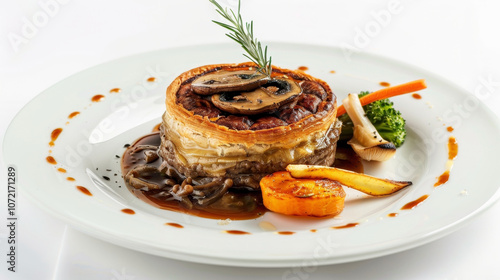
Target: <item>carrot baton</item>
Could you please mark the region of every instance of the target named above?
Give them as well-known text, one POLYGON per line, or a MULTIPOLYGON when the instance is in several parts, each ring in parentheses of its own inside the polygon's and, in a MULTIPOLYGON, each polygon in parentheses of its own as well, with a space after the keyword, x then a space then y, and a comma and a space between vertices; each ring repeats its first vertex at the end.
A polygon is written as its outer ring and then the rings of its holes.
MULTIPOLYGON (((371 93, 364 96, 360 98, 361 105, 364 106, 371 103, 379 100, 388 98, 417 91, 424 89, 427 87, 424 79, 420 79, 403 84, 395 86, 385 88, 371 93)), ((346 111, 343 105, 340 105, 337 110, 337 117, 338 117, 346 113, 346 111)))

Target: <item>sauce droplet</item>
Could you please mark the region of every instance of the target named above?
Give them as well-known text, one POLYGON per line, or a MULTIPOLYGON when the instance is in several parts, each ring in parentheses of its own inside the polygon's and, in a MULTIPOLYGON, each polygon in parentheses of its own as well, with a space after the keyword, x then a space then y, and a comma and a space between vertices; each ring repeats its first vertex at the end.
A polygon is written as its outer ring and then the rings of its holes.
POLYGON ((390 213, 389 212, 388 217, 397 217, 398 215, 398 213, 390 213))
POLYGON ((124 213, 131 215, 135 214, 135 211, 131 209, 127 208, 120 210, 124 213))
POLYGON ((390 83, 386 82, 380 82, 379 84, 384 87, 389 87, 390 85, 390 83))
POLYGON ((146 80, 149 82, 155 82, 156 80, 156 78, 155 77, 151 77, 146 80))
POLYGON ((165 225, 167 225, 178 228, 183 228, 185 227, 177 223, 165 223, 165 225))
POLYGON ((314 233, 318 231, 315 229, 312 229, 309 231, 314 233))
POLYGON ((230 234, 241 235, 250 234, 249 232, 237 230, 227 230, 223 232, 230 234))
POLYGON ((329 72, 333 74, 337 72, 333 70, 331 70, 331 71, 329 72))
POLYGON ((434 187, 440 186, 441 185, 445 183, 449 180, 450 174, 449 170, 447 170, 444 172, 438 177, 437 181, 434 185, 434 187))
POLYGON ((67 117, 70 119, 71 119, 80 114, 80 112, 76 111, 74 112, 73 112, 67 117))
POLYGON ((303 71, 307 71, 309 68, 306 66, 300 66, 299 65, 298 70, 303 71))
POLYGON ((47 162, 54 165, 58 163, 57 162, 52 156, 47 156, 46 159, 47 162))
POLYGON ((69 181, 74 181, 76 180, 72 177, 67 177, 66 179, 69 181))
POLYGON ((277 233, 277 234, 284 235, 292 235, 296 233, 292 231, 280 231, 278 232, 277 233))
POLYGON ((458 153, 458 145, 456 141, 455 137, 451 136, 448 141, 448 158, 447 167, 445 171, 445 172, 438 177, 436 182, 434 185, 434 187, 440 186, 448 181, 450 176, 450 172, 453 166, 454 160, 458 153))
POLYGON ((90 196, 92 196, 92 193, 86 188, 82 186, 76 186, 76 188, 84 194, 90 196))
POLYGON ((358 223, 348 223, 348 224, 341 226, 336 226, 331 228, 337 229, 350 228, 355 227, 360 224, 358 223))
POLYGON ((66 173, 67 172, 66 169, 62 168, 59 168, 56 170, 62 173, 66 173))
POLYGON ((402 210, 408 210, 412 209, 416 207, 430 196, 428 195, 424 195, 422 196, 416 200, 410 202, 404 205, 401 209, 402 210))
POLYGON ((455 138, 454 137, 450 137, 448 143, 448 151, 449 149, 448 155, 448 159, 451 160, 452 160, 457 156, 458 152, 458 145, 455 138))
POLYGON ((119 88, 114 88, 109 91, 111 93, 118 93, 122 90, 119 88))
POLYGON ((101 94, 97 95, 96 95, 91 98, 91 101, 94 102, 99 102, 106 97, 103 95, 99 95, 101 94))
POLYGON ((160 129, 161 123, 160 123, 156 125, 155 126, 152 131, 152 132, 156 132, 160 131, 160 129))
POLYGON ((420 95, 421 94, 416 93, 412 94, 412 97, 415 99, 422 99, 422 96, 420 95))
POLYGON ((453 132, 454 130, 455 129, 451 126, 448 126, 447 129, 448 132, 453 132))
POLYGON ((51 141, 49 142, 49 146, 54 146, 54 143, 57 139, 63 130, 62 128, 58 128, 54 129, 51 133, 51 141))

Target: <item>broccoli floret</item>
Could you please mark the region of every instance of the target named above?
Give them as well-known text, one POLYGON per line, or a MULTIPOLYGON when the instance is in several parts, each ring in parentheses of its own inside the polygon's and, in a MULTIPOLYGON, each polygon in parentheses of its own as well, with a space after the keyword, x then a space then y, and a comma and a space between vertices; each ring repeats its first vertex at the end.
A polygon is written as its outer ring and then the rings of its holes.
MULTIPOLYGON (((385 99, 376 101, 364 106, 363 107, 368 118, 375 127, 382 138, 393 143, 396 147, 400 147, 405 140, 406 134, 405 125, 405 121, 401 115, 401 113, 393 108, 393 102, 389 101, 389 99, 385 99)), ((340 136, 340 140, 347 141, 353 137, 353 124, 347 113, 338 118, 343 122, 342 131, 340 136)), ((366 95, 370 92, 362 92, 357 96, 361 97, 366 95)))

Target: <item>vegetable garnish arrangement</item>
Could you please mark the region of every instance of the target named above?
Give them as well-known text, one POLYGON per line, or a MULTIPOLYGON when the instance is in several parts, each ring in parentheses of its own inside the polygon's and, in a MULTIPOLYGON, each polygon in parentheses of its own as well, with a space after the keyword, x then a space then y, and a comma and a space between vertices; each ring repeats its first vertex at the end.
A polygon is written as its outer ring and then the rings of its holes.
POLYGON ((333 167, 337 145, 349 145, 363 160, 384 161, 394 156, 397 147, 403 144, 406 132, 404 119, 387 98, 424 89, 425 82, 420 80, 370 93, 351 94, 337 108, 337 99, 327 83, 302 71, 285 69, 272 65, 267 50, 254 36, 253 22, 244 23, 240 13, 240 3, 236 12, 225 9, 214 0, 210 0, 227 23, 213 21, 230 32, 226 35, 242 46, 251 62, 200 66, 181 74, 167 88, 165 110, 158 133, 145 136, 130 146, 122 157, 122 173, 131 191, 145 201, 162 208, 210 218, 252 219, 261 216, 266 209, 288 215, 313 216, 334 216, 343 211, 345 195, 343 185, 373 196, 388 196, 408 186, 411 182, 392 181, 333 167))

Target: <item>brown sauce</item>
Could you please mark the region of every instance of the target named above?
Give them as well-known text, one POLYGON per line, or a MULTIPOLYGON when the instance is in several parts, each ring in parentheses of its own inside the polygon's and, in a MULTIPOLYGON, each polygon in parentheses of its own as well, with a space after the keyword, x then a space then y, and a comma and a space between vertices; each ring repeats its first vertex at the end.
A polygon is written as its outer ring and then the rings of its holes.
POLYGON ((453 161, 456 157, 458 154, 458 144, 456 141, 455 137, 451 136, 448 141, 448 159, 449 161, 447 165, 447 169, 438 177, 436 182, 434 185, 434 187, 440 186, 448 181, 450 176, 450 172, 453 165, 453 161))
POLYGON ((451 126, 448 126, 447 129, 448 132, 453 132, 454 130, 455 129, 451 126))
POLYGON ((161 123, 160 123, 156 125, 155 126, 152 131, 153 132, 159 132, 160 130, 161 123))
POLYGON ((76 186, 76 188, 84 194, 90 196, 92 196, 92 193, 86 188, 82 186, 76 186))
POLYGON ((356 227, 356 226, 360 224, 358 223, 348 223, 348 224, 341 226, 336 226, 331 228, 335 229, 339 229, 348 228, 356 227))
POLYGON ((151 77, 146 80, 149 82, 155 82, 156 80, 156 78, 155 77, 151 77))
POLYGON ((67 172, 66 169, 62 168, 59 168, 56 170, 62 173, 66 173, 67 172))
POLYGON ((119 88, 114 88, 109 91, 111 93, 118 93, 122 90, 119 88))
POLYGON ((420 95, 421 94, 416 93, 412 94, 412 97, 415 99, 422 99, 422 96, 420 95))
POLYGON ((80 114, 80 112, 76 111, 74 112, 73 112, 67 116, 69 117, 67 118, 71 119, 80 114))
MULTIPOLYGON (((137 197, 147 203, 161 209, 173 211, 210 219, 221 219, 242 220, 255 219, 263 215, 268 210, 263 206, 261 193, 259 191, 237 190, 239 189, 230 190, 219 200, 207 206, 203 206, 193 203, 193 208, 189 209, 180 202, 169 197, 162 196, 162 190, 154 190, 144 191, 128 186, 129 190, 137 197)), ((135 166, 145 164, 144 154, 140 152, 130 155, 128 148, 122 156, 122 174, 127 174, 127 172, 135 166)), ((150 145, 159 146, 161 141, 160 134, 157 132, 142 137, 129 147, 130 149, 138 145, 150 145)), ((166 177, 159 174, 154 174, 146 179, 149 181, 162 185, 166 177)), ((155 167, 159 167, 163 159, 160 158, 148 164, 155 167)))
POLYGON ((277 233, 277 234, 284 235, 292 235, 296 233, 292 231, 280 231, 278 232, 277 233))
POLYGON ((454 137, 450 137, 448 143, 448 159, 451 160, 452 160, 457 156, 458 152, 458 145, 455 138, 454 137))
POLYGON ((57 164, 57 161, 53 158, 55 157, 49 156, 48 157, 47 155, 46 160, 49 164, 53 164, 53 165, 57 164))
POLYGON ((96 95, 91 98, 91 101, 94 102, 99 102, 106 97, 103 95, 99 95, 101 94, 97 95, 96 95))
POLYGON ((390 213, 386 216, 391 217, 397 217, 398 215, 398 213, 390 213))
POLYGON ((447 170, 444 172, 438 177, 436 183, 435 182, 434 187, 440 186, 441 185, 445 183, 449 180, 450 175, 450 171, 448 170, 447 170))
POLYGON ((428 195, 424 195, 422 196, 416 200, 410 202, 404 205, 401 209, 402 210, 408 210, 412 209, 416 207, 430 196, 428 195))
POLYGON ((123 209, 122 208, 121 212, 131 215, 135 214, 135 211, 131 209, 127 208, 123 209))
POLYGON ((381 82, 378 84, 384 87, 389 87, 390 85, 390 83, 386 82, 381 82))
POLYGON ((335 159, 333 166, 339 168, 348 170, 359 173, 364 173, 364 167, 362 163, 361 158, 354 152, 350 146, 344 145, 338 145, 336 150, 335 159))
POLYGON ((165 225, 167 225, 178 228, 183 228, 185 227, 177 223, 165 223, 165 225))
POLYGON ((303 71, 307 71, 309 68, 306 66, 300 66, 299 65, 298 70, 303 71))
POLYGON ((66 180, 70 181, 74 181, 76 180, 72 177, 67 177, 66 180))
POLYGON ((54 129, 51 133, 51 141, 49 142, 49 146, 54 146, 54 143, 57 139, 63 130, 62 128, 58 128, 54 129))
POLYGON ((241 235, 252 234, 250 233, 245 231, 235 230, 227 230, 223 232, 225 232, 225 233, 237 235, 241 235))

